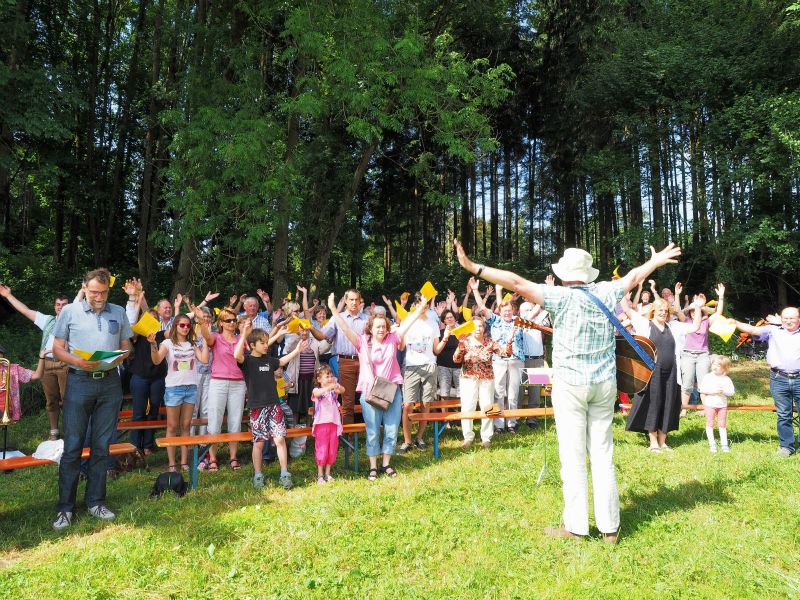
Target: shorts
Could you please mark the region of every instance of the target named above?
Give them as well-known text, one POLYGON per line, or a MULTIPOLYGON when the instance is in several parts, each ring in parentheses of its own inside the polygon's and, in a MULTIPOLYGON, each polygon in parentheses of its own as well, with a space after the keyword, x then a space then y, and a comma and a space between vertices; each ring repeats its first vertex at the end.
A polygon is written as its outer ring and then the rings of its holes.
POLYGON ((426 364, 428 365, 406 366, 404 370, 403 397, 403 401, 404 405, 415 404, 419 402, 427 404, 435 400, 437 392, 437 364, 426 364))
POLYGON ((164 398, 164 405, 167 407, 178 407, 184 404, 189 404, 193 405, 196 403, 197 395, 197 385, 178 385, 178 386, 165 387, 164 398))
POLYGON ((286 437, 286 425, 284 415, 280 405, 276 404, 268 406, 256 408, 250 410, 249 421, 253 442, 266 441, 276 437, 286 437))

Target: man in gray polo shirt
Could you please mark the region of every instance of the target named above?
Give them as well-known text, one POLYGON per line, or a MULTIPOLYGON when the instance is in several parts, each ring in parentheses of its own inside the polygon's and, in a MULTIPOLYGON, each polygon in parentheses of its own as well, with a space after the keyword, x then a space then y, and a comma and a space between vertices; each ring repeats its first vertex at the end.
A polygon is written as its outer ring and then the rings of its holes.
MULTIPOLYGON (((64 450, 59 469, 59 500, 54 528, 61 531, 71 525, 75 506, 82 448, 90 417, 92 421, 91 450, 85 497, 89 515, 109 521, 116 516, 105 505, 108 448, 116 427, 122 396, 120 376, 117 367, 104 371, 94 370, 101 364, 97 361, 88 361, 72 352, 76 349, 91 352, 100 350, 111 351, 121 350, 130 351, 129 339, 132 335, 131 327, 123 307, 107 303, 111 274, 104 268, 86 273, 82 287, 87 298, 81 302, 76 302, 63 309, 54 332, 53 353, 56 359, 68 364, 68 381, 63 407, 64 450)), ((116 365, 124 359, 123 355, 115 361, 116 365)))

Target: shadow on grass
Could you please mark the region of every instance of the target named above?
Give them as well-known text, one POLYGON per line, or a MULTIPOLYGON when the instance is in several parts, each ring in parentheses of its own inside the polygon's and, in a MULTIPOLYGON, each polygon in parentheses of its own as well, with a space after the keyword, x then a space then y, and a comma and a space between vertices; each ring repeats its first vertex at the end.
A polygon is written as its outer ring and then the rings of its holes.
MULTIPOLYGON (((681 446, 701 442, 707 442, 706 433, 703 422, 703 427, 684 428, 678 431, 669 432, 668 443, 671 447, 677 448, 681 446)), ((735 430, 728 429, 728 434, 731 438, 735 437, 738 443, 745 441, 773 443, 777 441, 776 436, 762 433, 749 431, 745 433, 736 432, 735 430)), ((719 439, 719 433, 715 427, 715 436, 719 439)))

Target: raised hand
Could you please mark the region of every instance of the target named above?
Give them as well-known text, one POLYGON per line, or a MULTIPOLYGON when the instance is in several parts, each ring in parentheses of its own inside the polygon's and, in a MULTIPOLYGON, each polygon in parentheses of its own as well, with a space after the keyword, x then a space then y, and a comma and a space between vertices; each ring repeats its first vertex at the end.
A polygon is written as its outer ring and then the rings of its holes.
POLYGON ((246 336, 253 331, 253 325, 251 319, 244 319, 241 323, 239 328, 241 335, 246 336))
POLYGON ((297 285, 296 288, 298 291, 304 294, 307 294, 307 288, 299 285, 297 285))
POLYGON ((657 252, 653 246, 650 246, 651 254, 651 261, 654 261, 658 267, 673 263, 677 263, 677 259, 681 254, 681 248, 673 243, 669 243, 663 250, 657 252))
POLYGON ((478 280, 473 276, 472 275, 469 279, 467 286, 468 287, 468 291, 473 291, 477 292, 479 290, 480 284, 478 280))
POLYGON ((319 305, 320 303, 320 302, 319 298, 314 297, 312 301, 312 307, 315 307, 319 305))
POLYGON ((152 333, 148 335, 146 339, 151 344, 155 344, 156 342, 156 334, 154 333, 152 333))
POLYGON ((545 278, 545 284, 549 286, 555 286, 555 276, 552 274, 548 274, 545 278))
POLYGON ((328 298, 328 307, 334 314, 338 313, 338 309, 335 300, 335 295, 332 291, 328 298))
MULTIPOLYGON (((130 280, 126 280, 122 288, 124 292, 130 297, 136 296, 136 288, 134 280, 130 280)), ((0 295, 2 295, 1 291, 0 295)))
POLYGON ((205 302, 208 303, 219 297, 220 293, 221 292, 214 292, 208 291, 205 297, 205 302))
POLYGON ((239 297, 235 294, 229 298, 229 306, 233 307, 236 305, 238 298, 239 297))
POLYGON ((183 295, 179 292, 174 299, 174 303, 175 313, 177 314, 181 305, 183 301, 183 295))
POLYGON ((437 314, 437 315, 441 316, 441 315, 447 307, 447 303, 445 301, 441 301, 436 304, 435 310, 437 314))
POLYGON ((457 257, 459 262, 462 267, 471 272, 474 264, 469 258, 466 254, 460 242, 456 239, 454 239, 454 245, 456 252, 457 257))
POLYGON ((247 295, 246 293, 242 293, 239 297, 238 299, 240 303, 243 303, 247 297, 247 295))
MULTIPOLYGON (((681 295, 683 290, 683 286, 681 282, 676 282, 675 285, 674 291, 676 298, 680 298, 681 295)), ((655 284, 653 281, 652 285, 654 286, 655 284)))
POLYGON ((270 298, 269 294, 265 291, 259 288, 256 292, 259 297, 266 303, 269 303, 270 299, 270 298))
POLYGON ((718 297, 720 297, 724 296, 726 287, 723 285, 725 284, 719 283, 716 288, 715 291, 718 297))

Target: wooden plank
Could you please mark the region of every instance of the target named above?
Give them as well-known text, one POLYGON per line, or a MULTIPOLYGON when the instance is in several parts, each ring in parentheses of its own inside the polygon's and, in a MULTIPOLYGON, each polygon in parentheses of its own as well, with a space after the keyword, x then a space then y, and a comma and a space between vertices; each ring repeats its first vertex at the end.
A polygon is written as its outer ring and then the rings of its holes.
MULTIPOLYGON (((246 432, 215 434, 210 434, 194 436, 180 436, 157 438, 155 443, 160 447, 189 446, 234 442, 252 442, 252 434, 247 430, 246 432)), ((291 438, 311 435, 311 427, 299 428, 287 429, 287 438, 291 438)), ((343 433, 346 434, 365 431, 365 423, 356 423, 343 426, 343 433)))
MULTIPOLYGON (((121 431, 128 430, 140 430, 161 429, 165 429, 167 425, 167 420, 155 420, 153 421, 136 421, 122 422, 118 423, 117 429, 121 431)), ((199 425, 207 425, 207 419, 203 418, 198 418, 192 420, 190 424, 194 426, 199 425)))
POLYGON ((488 416, 483 412, 479 411, 463 413, 459 412, 445 413, 413 413, 408 416, 413 421, 437 422, 446 421, 475 420, 489 418, 493 419, 498 418, 517 418, 536 417, 553 416, 553 408, 542 408, 520 409, 502 411, 500 414, 488 416))
MULTIPOLYGON (((26 456, 24 457, 17 457, 0 460, 0 471, 4 471, 55 464, 53 461, 26 456)), ((136 447, 128 442, 109 445, 109 454, 114 456, 118 455, 135 453, 136 447)), ((83 448, 81 455, 81 459, 89 459, 91 451, 91 448, 83 448)))

